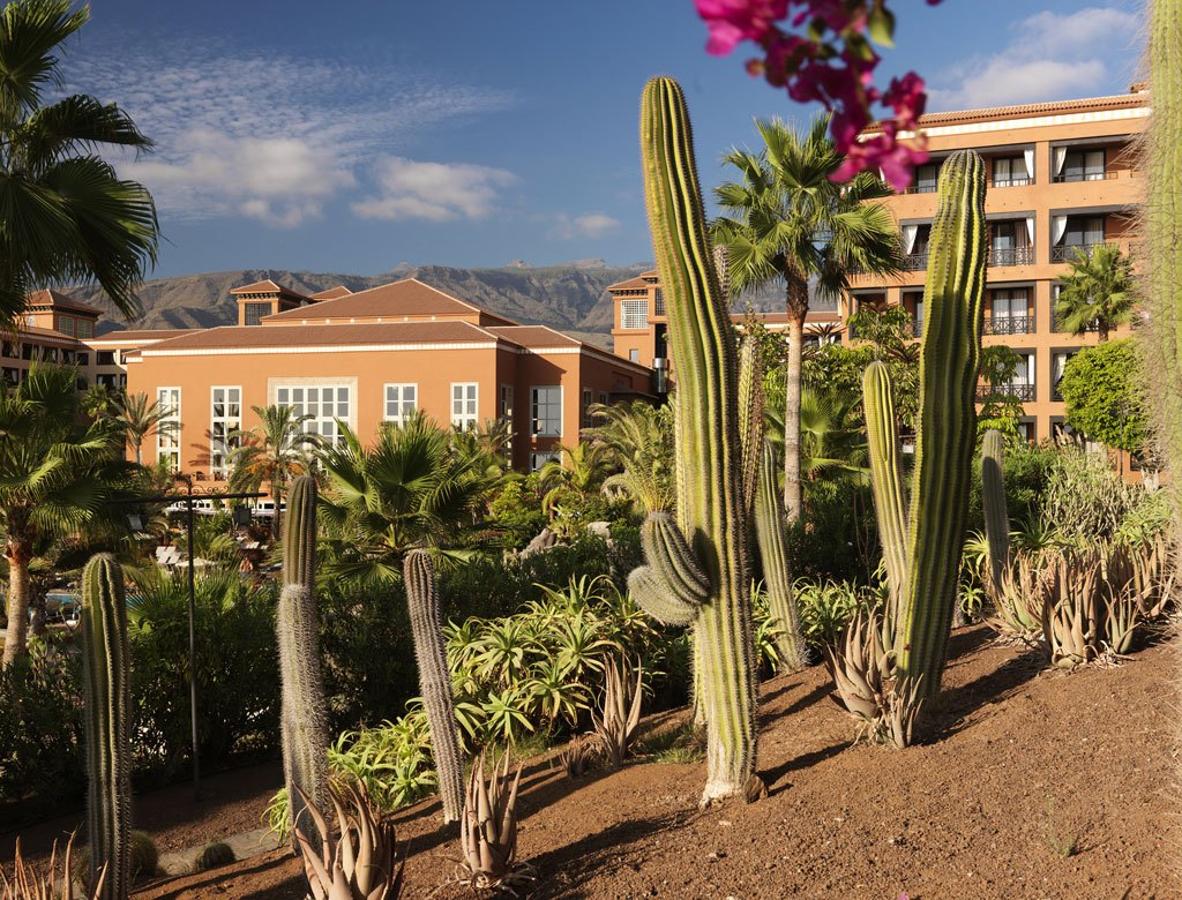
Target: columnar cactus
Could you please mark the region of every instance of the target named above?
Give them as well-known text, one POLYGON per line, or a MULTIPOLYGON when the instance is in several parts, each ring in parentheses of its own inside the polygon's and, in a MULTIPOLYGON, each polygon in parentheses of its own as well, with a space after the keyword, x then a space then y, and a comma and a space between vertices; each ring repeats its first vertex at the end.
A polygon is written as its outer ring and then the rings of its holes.
POLYGON ((898 617, 901 593, 906 583, 907 563, 907 517, 899 454, 899 444, 889 368, 882 361, 874 361, 865 370, 863 382, 864 408, 871 467, 871 484, 892 606, 887 617, 888 627, 893 629, 898 617))
POLYGON ((462 757, 459 746, 451 685, 442 630, 442 623, 434 568, 428 552, 413 549, 404 559, 404 577, 417 663, 420 689, 430 729, 445 822, 459 821, 462 815, 465 789, 462 757))
MULTIPOLYGON (((984 206, 985 184, 983 161, 974 151, 957 151, 942 164, 938 187, 938 208, 933 225, 924 298, 926 321, 920 356, 919 419, 903 572, 898 572, 897 548, 886 553, 888 573, 898 605, 894 627, 896 659, 904 693, 924 700, 938 694, 956 598, 958 569, 968 505, 970 472, 976 436, 975 390, 978 377, 986 254, 984 206)), ((899 518, 897 498, 901 496, 889 405, 890 380, 884 368, 871 366, 866 376, 866 406, 875 494, 885 544, 893 544, 899 518)))
POLYGON ((771 441, 763 440, 757 492, 754 504, 754 521, 769 608, 778 628, 775 643, 781 659, 780 668, 785 671, 795 671, 807 665, 807 653, 801 632, 799 612, 793 591, 785 529, 782 495, 776 480, 778 469, 771 441))
POLYGON ((675 414, 677 522, 659 518, 646 529, 646 566, 635 571, 629 580, 638 602, 659 620, 694 625, 700 697, 706 720, 708 776, 702 803, 759 789, 754 773, 756 743, 755 686, 748 551, 748 529, 742 483, 743 455, 738 424, 738 358, 733 331, 705 231, 705 221, 684 94, 674 80, 658 77, 647 84, 642 101, 641 138, 647 209, 669 317, 670 340, 678 368, 675 414))
POLYGON ((1004 457, 1004 438, 998 430, 990 429, 984 436, 982 442, 982 502, 986 534, 989 550, 991 590, 995 592, 1002 583, 1003 574, 1009 563, 1009 523, 1003 471, 1004 457))
POLYGON ((284 770, 293 826, 298 827, 320 853, 317 827, 304 798, 309 798, 317 808, 325 808, 328 801, 327 751, 328 741, 327 719, 320 661, 317 606, 315 597, 317 488, 312 477, 304 476, 295 480, 289 492, 283 538, 283 583, 277 613, 277 638, 282 685, 281 700, 281 727, 284 770))
POLYGON ((87 563, 82 578, 82 659, 85 696, 85 727, 88 786, 88 828, 90 877, 92 886, 101 883, 101 897, 105 900, 122 900, 129 895, 131 882, 130 850, 131 789, 130 785, 131 753, 129 734, 130 680, 126 612, 126 597, 121 567, 110 554, 97 554, 87 563))

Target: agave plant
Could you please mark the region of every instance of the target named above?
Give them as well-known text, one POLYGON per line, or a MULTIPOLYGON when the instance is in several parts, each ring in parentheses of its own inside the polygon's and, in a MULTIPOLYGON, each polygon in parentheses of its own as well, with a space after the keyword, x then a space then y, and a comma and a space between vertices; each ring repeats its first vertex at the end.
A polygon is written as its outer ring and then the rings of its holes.
POLYGON ((599 714, 592 713, 596 736, 605 757, 614 768, 619 768, 627 757, 634 739, 639 720, 643 691, 643 666, 637 666, 635 670, 635 685, 632 684, 631 669, 627 661, 613 656, 604 668, 604 696, 599 714))
POLYGON ((536 877, 531 866, 517 861, 517 800, 521 774, 521 766, 511 780, 509 774, 509 759, 506 753, 499 773, 495 764, 490 779, 485 779, 483 754, 478 758, 471 772, 461 827, 461 847, 463 855, 457 872, 450 881, 465 884, 479 895, 490 895, 503 891, 518 896, 517 890, 533 883, 536 877))
POLYGON ((1027 641, 1041 632, 1044 606, 1052 585, 1053 570, 1044 564, 1047 553, 1017 552, 1012 555, 1011 564, 1002 569, 1000 581, 991 591, 995 615, 988 620, 991 627, 1003 637, 1027 641))
POLYGON ((58 844, 54 841, 48 865, 42 870, 26 863, 22 855, 20 839, 16 839, 14 856, 11 873, 0 867, 0 900, 73 900, 78 897, 82 900, 96 900, 101 896, 106 873, 106 866, 102 867, 96 876, 94 884, 83 894, 76 894, 73 877, 74 867, 72 859, 74 836, 72 834, 66 844, 60 867, 58 863, 58 844))
POLYGON ((395 828, 391 821, 383 821, 363 787, 347 782, 328 791, 336 816, 336 829, 331 828, 325 816, 306 795, 302 798, 318 832, 320 854, 314 848, 314 844, 298 826, 294 831, 300 849, 310 892, 314 900, 397 900, 403 887, 403 861, 399 859, 395 828))
POLYGON ((600 750, 600 744, 593 736, 585 735, 579 735, 571 738, 566 747, 560 752, 558 760, 561 767, 566 776, 571 779, 581 777, 591 766, 600 750))

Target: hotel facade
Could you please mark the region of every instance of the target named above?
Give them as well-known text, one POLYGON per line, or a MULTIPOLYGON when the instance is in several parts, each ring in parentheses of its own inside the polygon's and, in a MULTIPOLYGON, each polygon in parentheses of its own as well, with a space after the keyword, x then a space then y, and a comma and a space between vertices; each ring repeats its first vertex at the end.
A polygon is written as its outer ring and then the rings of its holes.
MULTIPOLYGON (((1065 407, 1057 387, 1068 358, 1098 340, 1094 331, 1077 336, 1061 329, 1053 311, 1059 282, 1075 255, 1102 243, 1113 243, 1129 254, 1134 217, 1143 199, 1144 180, 1135 167, 1135 146, 1149 119, 1149 93, 1136 85, 1126 95, 931 114, 920 119, 932 159, 918 170, 912 187, 883 201, 899 228, 904 271, 891 279, 857 274, 835 310, 811 312, 806 323, 806 341, 857 341, 847 320, 860 309, 902 305, 912 316, 914 334, 922 334, 924 285, 930 232, 936 209, 936 183, 941 161, 958 149, 974 149, 984 157, 987 171, 988 260, 983 343, 1011 346, 1021 359, 1010 391, 1023 402, 1020 429, 1032 442, 1055 436, 1064 426, 1065 407)), ((651 272, 610 287, 615 308, 614 347, 619 356, 668 371, 664 308, 657 273, 651 272)), ((784 314, 769 314, 768 327, 783 327, 784 314)))
POLYGON ((145 464, 164 462, 197 481, 220 482, 227 477, 236 434, 259 423, 253 408, 281 404, 308 418, 304 427, 331 443, 341 441, 340 421, 369 443, 383 422, 399 423, 418 409, 442 424, 464 429, 498 418, 510 424, 512 465, 521 470, 535 469, 559 455, 559 447, 577 444, 592 404, 651 395, 651 370, 544 326, 518 324, 411 278, 352 294, 343 286, 307 297, 269 280, 233 289, 238 308, 238 325, 190 330, 117 331, 94 337, 99 310, 52 291, 31 295, 21 329, 4 341, 4 378, 15 383, 37 358, 78 367, 80 388, 99 383, 158 401, 173 426, 151 437, 142 452, 145 464))

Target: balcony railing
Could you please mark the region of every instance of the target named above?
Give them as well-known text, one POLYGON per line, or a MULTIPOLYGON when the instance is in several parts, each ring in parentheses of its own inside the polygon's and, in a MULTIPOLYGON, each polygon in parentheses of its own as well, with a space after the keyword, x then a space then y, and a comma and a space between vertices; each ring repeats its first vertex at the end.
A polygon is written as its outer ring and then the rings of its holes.
POLYGON ((990 247, 988 257, 988 266, 1008 266, 1025 265, 1033 263, 1033 247, 1029 246, 1004 248, 990 247))
POLYGON ((912 335, 913 337, 918 338, 922 337, 924 321, 922 317, 912 317, 911 323, 912 335))
POLYGON ((1053 181, 1059 183, 1112 180, 1117 179, 1119 175, 1117 170, 1111 170, 1102 172, 1084 172, 1064 173, 1054 176, 1053 181))
POLYGON ((994 188, 1024 186, 1027 186, 1033 183, 1033 179, 1029 177, 1014 177, 1010 178, 999 178, 990 180, 989 186, 994 188))
POLYGON ((1004 335, 1033 334, 1035 329, 1035 321, 1033 316, 1015 316, 986 318, 984 322, 984 335, 1004 335))
POLYGON ((1052 401, 1058 402, 1062 402, 1064 399, 1060 389, 1060 380, 1056 380, 1052 385, 1051 396, 1052 401))
POLYGON ((915 252, 905 255, 902 262, 902 269, 906 271, 921 271, 927 268, 928 253, 924 251, 922 252, 915 252))
POLYGON ((1029 402, 1035 400, 1036 390, 1035 384, 1027 383, 1013 383, 994 386, 987 384, 978 384, 976 393, 977 401, 984 401, 997 396, 1010 396, 1022 402, 1029 402))
POLYGON ((930 182, 914 183, 903 190, 903 193, 907 194, 928 193, 934 193, 937 189, 937 184, 930 182))
MULTIPOLYGON (((1062 318, 1056 314, 1053 320, 1053 331, 1060 333, 1068 333, 1068 329, 1063 324, 1062 318)), ((1081 333, 1098 333, 1099 329, 1098 322, 1094 320, 1085 326, 1081 333)))
POLYGON ((1093 248, 1110 242, 1100 241, 1095 241, 1085 244, 1067 244, 1055 245, 1051 247, 1051 262, 1068 262, 1073 261, 1079 253, 1085 256, 1090 254, 1093 248))

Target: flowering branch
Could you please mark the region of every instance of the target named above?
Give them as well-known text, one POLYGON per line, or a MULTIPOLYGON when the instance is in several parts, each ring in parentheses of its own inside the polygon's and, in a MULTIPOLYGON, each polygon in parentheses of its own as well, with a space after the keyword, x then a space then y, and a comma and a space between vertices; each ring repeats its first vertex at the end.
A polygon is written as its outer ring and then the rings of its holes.
MULTIPOLYGON (((761 47, 764 56, 747 61, 748 73, 762 76, 773 86, 785 89, 795 102, 819 102, 832 114, 830 130, 838 152, 844 154, 845 162, 832 176, 835 181, 846 181, 860 171, 877 168, 896 190, 910 185, 913 167, 928 160, 921 137, 907 145, 897 138, 902 131, 915 132, 926 103, 924 80, 913 71, 892 80, 884 91, 874 85, 873 74, 880 60, 871 43, 891 46, 895 19, 885 0, 695 0, 698 12, 709 28, 708 53, 727 56, 741 42, 750 40, 761 47), (878 103, 892 111, 882 122, 876 134, 858 138, 872 120, 871 108, 878 103)), ((932 6, 941 0, 927 0, 932 6)))

